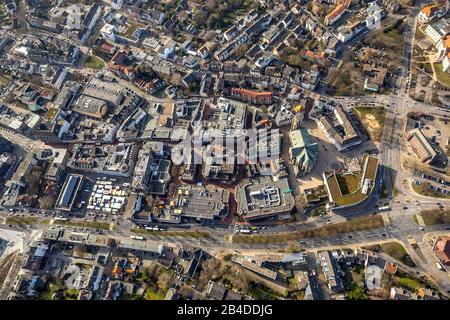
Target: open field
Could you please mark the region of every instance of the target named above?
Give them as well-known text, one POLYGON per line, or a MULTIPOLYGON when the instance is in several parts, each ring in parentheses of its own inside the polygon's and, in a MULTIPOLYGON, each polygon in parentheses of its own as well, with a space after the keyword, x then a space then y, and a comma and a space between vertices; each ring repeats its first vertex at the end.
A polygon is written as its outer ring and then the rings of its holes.
POLYGON ((353 109, 356 111, 356 114, 374 142, 380 142, 382 135, 385 121, 386 111, 383 107, 357 107, 353 109))
POLYGON ((152 236, 173 237, 190 237, 199 239, 200 238, 209 238, 210 236, 209 232, 205 231, 196 230, 176 231, 154 231, 134 228, 129 230, 132 232, 138 234, 140 234, 152 236))
POLYGON ((424 221, 425 225, 446 224, 450 224, 450 210, 425 210, 420 213, 424 221))
POLYGON ((314 237, 324 237, 351 232, 380 228, 384 226, 383 220, 381 216, 370 216, 368 217, 361 217, 352 219, 346 222, 326 226, 307 230, 300 230, 293 232, 265 235, 234 235, 231 242, 238 243, 281 243, 314 237))
POLYGON ((78 227, 92 228, 97 229, 108 230, 110 229, 110 225, 109 223, 101 222, 79 221, 68 221, 54 220, 54 224, 58 225, 62 225, 78 227))
POLYGON ((446 72, 443 71, 442 64, 440 63, 435 63, 434 65, 436 76, 439 82, 444 85, 450 88, 450 73, 446 72))
POLYGON ((105 66, 104 62, 100 59, 92 55, 88 57, 85 63, 84 67, 92 69, 101 69, 105 66))

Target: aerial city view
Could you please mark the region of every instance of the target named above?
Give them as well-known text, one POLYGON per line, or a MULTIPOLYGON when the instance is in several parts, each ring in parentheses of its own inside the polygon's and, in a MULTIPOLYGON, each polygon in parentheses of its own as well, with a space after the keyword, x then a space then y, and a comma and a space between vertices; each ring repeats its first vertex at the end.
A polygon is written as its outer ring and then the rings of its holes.
POLYGON ((0 300, 216 300, 246 303, 256 300, 449 300, 450 294, 450 1, 444 0, 43 0, 0 0, 0 300))

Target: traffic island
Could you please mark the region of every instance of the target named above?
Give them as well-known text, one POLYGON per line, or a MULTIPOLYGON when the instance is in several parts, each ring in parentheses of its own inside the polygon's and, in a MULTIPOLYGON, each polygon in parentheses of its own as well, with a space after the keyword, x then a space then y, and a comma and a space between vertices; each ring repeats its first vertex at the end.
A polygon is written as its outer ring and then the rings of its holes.
POLYGON ((89 228, 105 230, 111 230, 110 228, 110 224, 105 222, 99 222, 79 221, 70 221, 58 220, 54 219, 52 224, 57 225, 71 226, 74 227, 89 228))
POLYGON ((141 234, 149 236, 168 237, 174 237, 193 238, 197 239, 206 238, 210 238, 210 233, 206 231, 197 230, 177 231, 154 231, 142 229, 134 228, 130 229, 131 233, 141 234))
POLYGON ((349 221, 312 229, 308 229, 298 230, 294 232, 279 233, 266 235, 234 235, 228 239, 233 243, 286 243, 292 241, 296 241, 301 239, 319 237, 327 237, 358 231, 362 231, 372 229, 376 229, 384 227, 383 219, 381 215, 375 215, 377 216, 360 217, 349 220, 349 221))

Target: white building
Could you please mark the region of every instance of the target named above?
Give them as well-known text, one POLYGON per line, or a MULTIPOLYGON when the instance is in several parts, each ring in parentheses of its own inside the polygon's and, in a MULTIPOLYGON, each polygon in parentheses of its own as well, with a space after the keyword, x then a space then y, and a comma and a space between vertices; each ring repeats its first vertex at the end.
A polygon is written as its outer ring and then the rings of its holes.
POLYGON ((448 20, 444 19, 441 19, 437 21, 428 25, 425 30, 426 35, 436 44, 445 36, 450 33, 450 24, 448 20))
POLYGON ((110 24, 108 24, 106 23, 102 28, 100 31, 101 34, 103 38, 111 41, 114 42, 116 41, 116 27, 110 24))

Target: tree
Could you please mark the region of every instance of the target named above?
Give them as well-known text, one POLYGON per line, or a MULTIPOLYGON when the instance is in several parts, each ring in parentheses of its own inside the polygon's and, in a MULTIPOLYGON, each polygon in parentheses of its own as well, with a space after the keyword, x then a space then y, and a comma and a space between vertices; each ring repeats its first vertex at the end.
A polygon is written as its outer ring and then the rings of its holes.
POLYGON ((288 247, 287 250, 288 253, 297 253, 301 252, 301 248, 299 244, 295 242, 291 242, 288 247))
POLYGON ((208 17, 207 16, 205 12, 201 11, 197 11, 193 18, 193 23, 196 28, 198 28, 204 25, 208 17))
POLYGON ((25 176, 25 181, 27 185, 27 194, 33 195, 37 195, 39 191, 40 183, 43 173, 43 169, 39 167, 35 166, 34 166, 29 174, 25 176))
POLYGON ((359 286, 355 286, 352 290, 348 292, 347 296, 349 300, 368 300, 368 298, 366 294, 364 292, 363 288, 359 286))

